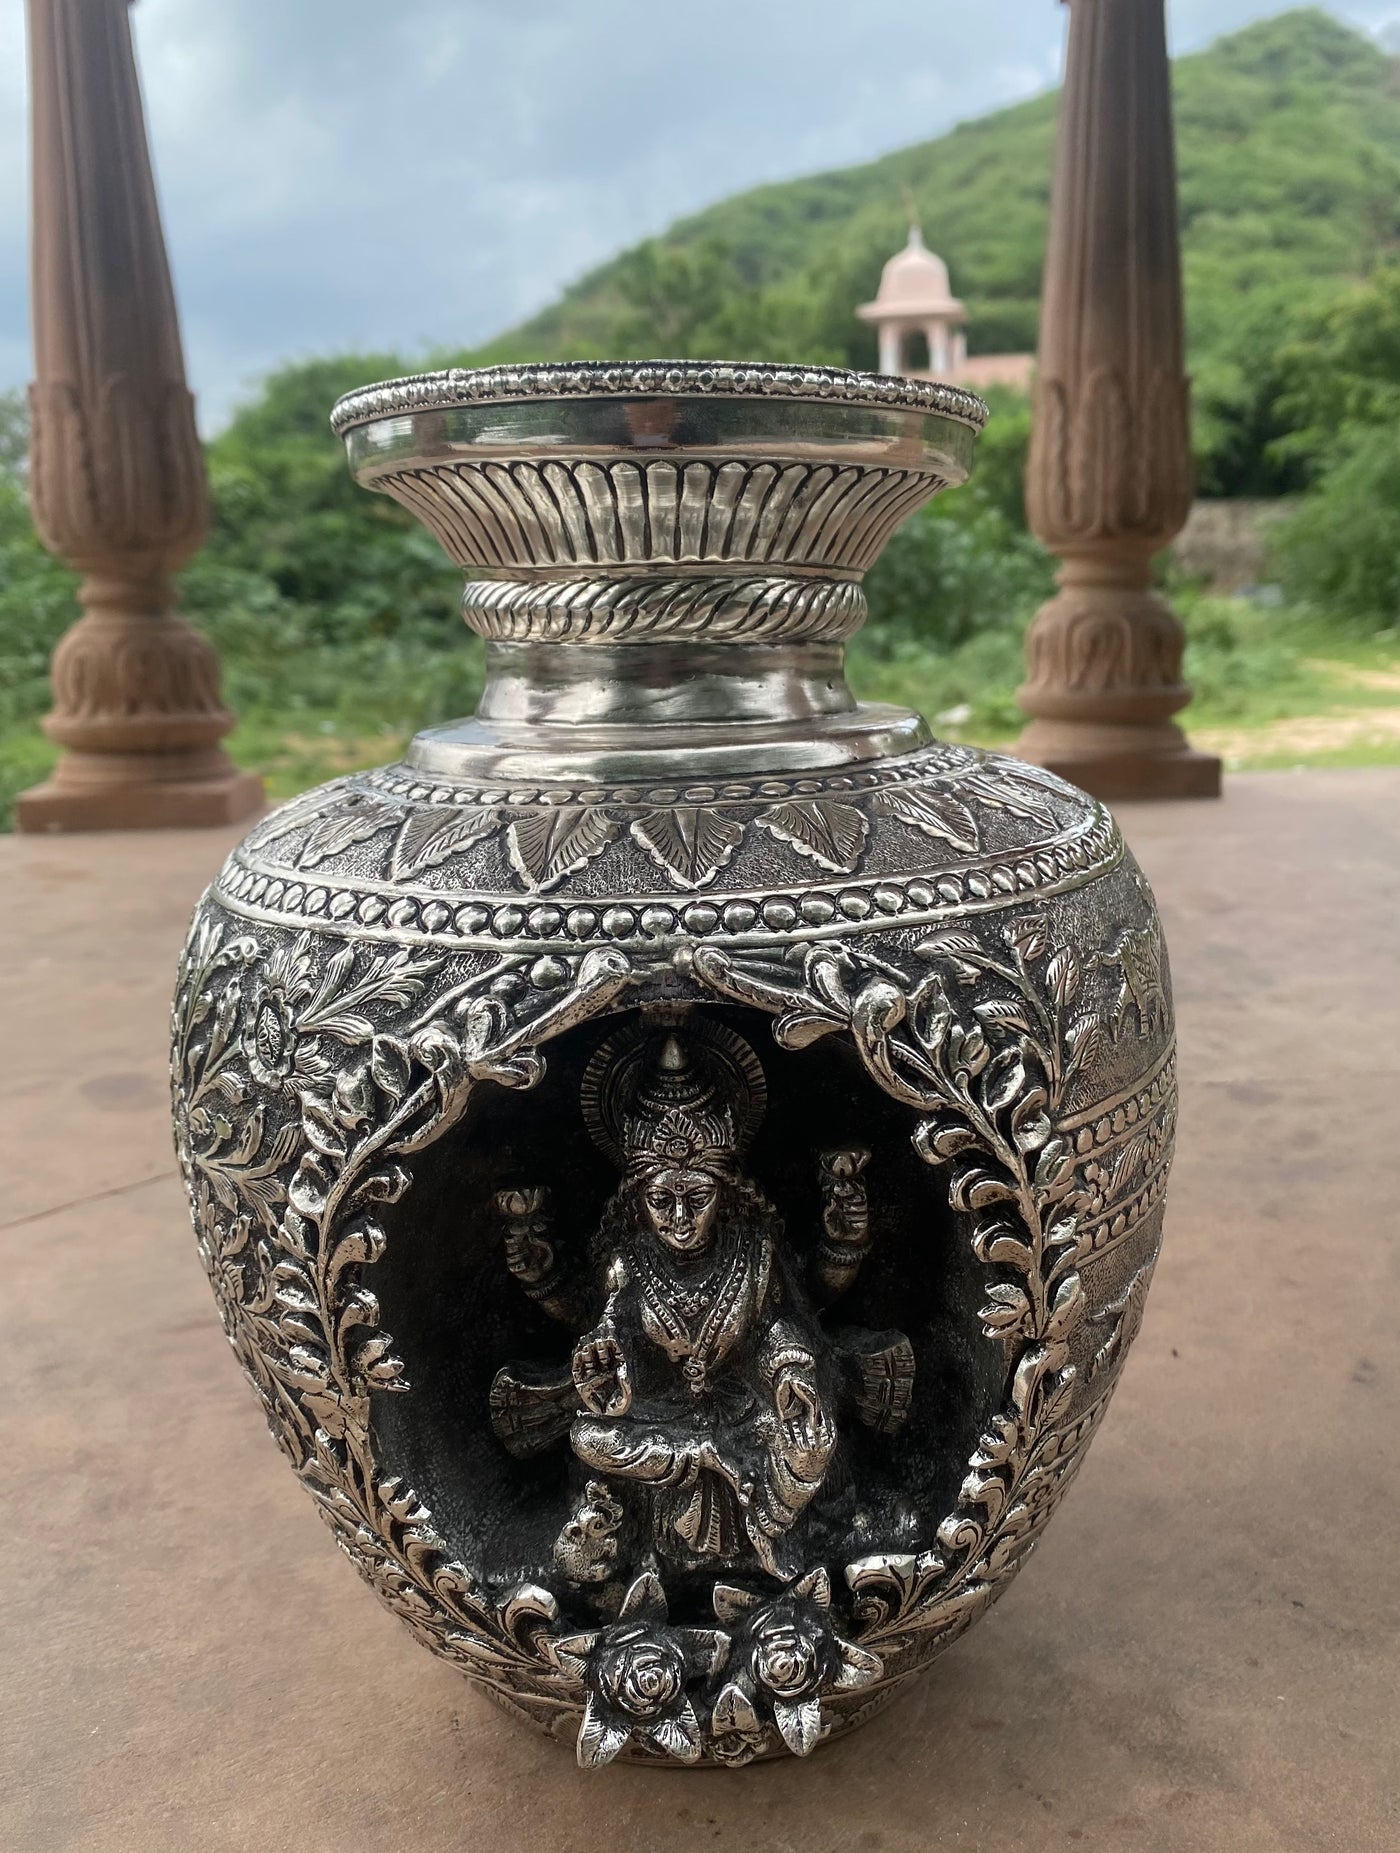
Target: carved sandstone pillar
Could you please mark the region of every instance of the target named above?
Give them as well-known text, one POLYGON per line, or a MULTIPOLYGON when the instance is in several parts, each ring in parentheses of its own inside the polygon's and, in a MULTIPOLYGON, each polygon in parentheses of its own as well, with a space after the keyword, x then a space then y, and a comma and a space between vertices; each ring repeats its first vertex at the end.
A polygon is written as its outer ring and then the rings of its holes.
POLYGON ((1192 482, 1170 85, 1162 0, 1073 0, 1046 264, 1027 498, 1030 525, 1062 561, 1058 594, 1038 613, 1027 639, 1028 677, 1018 699, 1031 718, 1017 751, 1104 798, 1217 796, 1220 788, 1220 761, 1193 751, 1172 718, 1191 698, 1180 676, 1185 634, 1175 613, 1150 587, 1151 558, 1179 532, 1190 510, 1192 482))
POLYGON ((32 390, 31 492, 36 526, 49 549, 84 575, 80 596, 85 614, 61 640, 52 663, 54 705, 45 730, 67 750, 49 781, 20 797, 18 826, 33 831, 218 823, 247 815, 263 800, 260 781, 239 772, 218 744, 234 723, 222 704, 214 648, 173 611, 171 576, 199 548, 207 522, 205 482, 150 164, 125 0, 29 0, 33 154, 32 274, 35 381, 32 390))

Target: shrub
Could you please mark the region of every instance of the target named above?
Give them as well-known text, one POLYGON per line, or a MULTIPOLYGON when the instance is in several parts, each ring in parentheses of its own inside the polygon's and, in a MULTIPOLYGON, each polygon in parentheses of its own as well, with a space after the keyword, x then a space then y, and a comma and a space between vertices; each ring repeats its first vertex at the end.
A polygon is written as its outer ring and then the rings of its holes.
POLYGON ((1052 562, 1035 541, 979 490, 971 487, 925 508, 898 531, 865 582, 873 619, 868 648, 892 647, 896 639, 935 649, 951 649, 986 631, 1017 631, 1020 621, 1053 590, 1052 562))
POLYGON ((1389 424, 1355 429, 1315 486, 1270 533, 1270 560, 1288 599, 1332 618, 1366 626, 1388 628, 1400 623, 1400 430, 1389 424))

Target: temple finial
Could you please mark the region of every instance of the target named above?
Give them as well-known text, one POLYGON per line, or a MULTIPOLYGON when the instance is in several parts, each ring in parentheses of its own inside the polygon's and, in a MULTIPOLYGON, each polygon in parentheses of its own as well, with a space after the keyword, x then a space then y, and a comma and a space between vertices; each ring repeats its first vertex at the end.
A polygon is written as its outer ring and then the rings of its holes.
POLYGON ((908 249, 924 249, 924 243, 921 222, 912 190, 907 184, 900 189, 908 223, 908 249))

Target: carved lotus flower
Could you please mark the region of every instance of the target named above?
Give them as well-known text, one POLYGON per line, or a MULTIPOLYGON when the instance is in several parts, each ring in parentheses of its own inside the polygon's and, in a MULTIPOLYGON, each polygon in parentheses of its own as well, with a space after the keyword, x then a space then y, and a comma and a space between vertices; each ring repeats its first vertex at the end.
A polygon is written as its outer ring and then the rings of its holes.
POLYGON ((632 1738, 660 1754, 689 1764, 698 1761, 702 1752, 700 1721, 685 1686, 690 1679, 714 1674, 723 1660, 727 1638, 719 1631, 670 1626, 666 1596, 658 1578, 649 1572, 636 1579, 625 1596, 615 1625, 557 1641, 553 1654, 562 1669, 582 1677, 588 1694, 577 1746, 578 1762, 586 1769, 612 1761, 632 1738))
POLYGON ((773 1599, 727 1584, 715 1586, 714 1606, 719 1619, 737 1629, 728 1679, 715 1701, 713 1716, 717 1756, 734 1764, 748 1761, 762 1746, 766 1713, 793 1754, 807 1756, 823 1735, 822 1698, 832 1693, 857 1689, 874 1681, 883 1669, 877 1656, 838 1636, 831 1618, 831 1580, 823 1567, 797 1580, 773 1599))
POLYGON ((303 935, 291 946, 283 946, 269 959, 263 972, 254 971, 243 1021, 242 1047, 252 1077, 261 1087, 284 1091, 309 1054, 298 1034, 297 1014, 313 990, 308 936, 303 935))

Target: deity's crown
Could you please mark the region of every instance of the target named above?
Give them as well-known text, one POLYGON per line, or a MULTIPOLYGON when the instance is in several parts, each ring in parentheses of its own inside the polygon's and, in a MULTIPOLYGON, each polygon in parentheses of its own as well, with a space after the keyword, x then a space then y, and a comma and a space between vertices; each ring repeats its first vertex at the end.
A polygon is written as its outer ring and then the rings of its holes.
POLYGON ((680 1035, 668 1034, 637 1086, 624 1120, 623 1141, 628 1170, 636 1174, 663 1166, 704 1171, 713 1175, 732 1175, 736 1162, 738 1144, 732 1111, 717 1095, 716 1085, 703 1074, 680 1035))
POLYGON ((763 1069, 749 1043, 728 1025, 695 1011, 680 1022, 642 1018, 615 1031, 596 1047, 584 1070, 579 1099, 585 1123, 600 1150, 617 1167, 634 1175, 663 1166, 698 1168, 717 1176, 734 1176, 765 1114, 767 1091, 763 1069))

